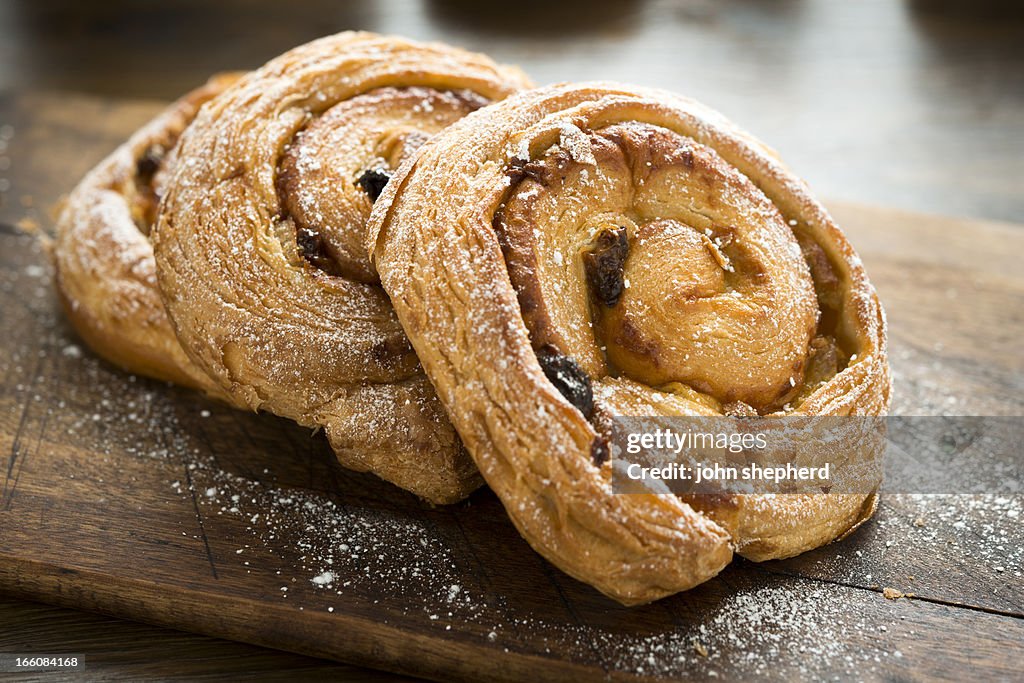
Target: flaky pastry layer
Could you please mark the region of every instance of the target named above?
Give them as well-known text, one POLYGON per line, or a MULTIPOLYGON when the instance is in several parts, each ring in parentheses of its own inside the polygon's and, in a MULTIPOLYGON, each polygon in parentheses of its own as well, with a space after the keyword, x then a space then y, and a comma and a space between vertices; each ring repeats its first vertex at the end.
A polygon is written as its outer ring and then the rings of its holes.
POLYGON ((545 87, 518 95, 467 116, 424 145, 399 171, 375 205, 368 229, 368 247, 402 325, 473 459, 521 533, 535 549, 568 573, 626 604, 646 602, 692 587, 719 572, 736 552, 755 560, 789 556, 828 542, 856 527, 874 511, 876 494, 727 495, 684 499, 666 495, 617 495, 612 491, 606 420, 614 415, 880 415, 887 409, 890 389, 883 312, 861 262, 837 225, 809 191, 767 148, 706 107, 671 93, 601 83, 545 87))
POLYGON ((341 33, 295 48, 248 75, 206 107, 181 139, 179 162, 162 203, 154 241, 160 287, 176 332, 191 359, 237 402, 324 429, 342 464, 371 472, 435 503, 456 501, 482 483, 420 367, 360 242, 372 204, 396 165, 429 137, 472 110, 529 85, 519 70, 498 65, 486 57, 438 44, 426 44, 366 33, 341 33))

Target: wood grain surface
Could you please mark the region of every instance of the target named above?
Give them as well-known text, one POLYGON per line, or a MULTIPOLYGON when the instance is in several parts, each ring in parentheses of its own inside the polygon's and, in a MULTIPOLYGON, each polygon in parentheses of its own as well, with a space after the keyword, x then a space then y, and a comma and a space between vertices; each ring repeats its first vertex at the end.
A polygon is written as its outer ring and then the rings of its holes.
MULTIPOLYGON (((160 105, 50 94, 28 94, 0 99, 5 144, 14 163, 0 206, 0 304, 5 334, 0 340, 0 587, 0 650, 35 648, 93 653, 86 663, 128 677, 229 671, 284 677, 286 672, 359 677, 367 671, 155 628, 136 631, 105 618, 54 612, 67 626, 66 640, 49 630, 50 610, 18 601, 34 600, 316 657, 435 679, 751 678, 838 677, 865 679, 1015 679, 1024 657, 1024 560, 1020 497, 886 495, 876 518, 851 538, 794 559, 760 565, 738 561, 705 586, 646 607, 625 609, 550 567, 518 537, 493 494, 483 490, 461 505, 433 509, 369 476, 340 469, 322 437, 278 419, 231 410, 186 391, 125 374, 95 358, 70 331, 57 308, 39 235, 50 227, 47 209, 97 160, 160 105), (129 664, 117 669, 96 633, 123 634, 129 664), (882 597, 886 586, 915 596, 896 600, 882 597)), ((1021 415, 1024 389, 1019 341, 1024 330, 1024 275, 1018 267, 1024 232, 1009 224, 948 219, 838 203, 831 206, 861 255, 888 311, 897 413, 1021 415)))
MULTIPOLYGON (((198 635, 80 611, 0 597, 0 623, 8 625, 0 629, 0 652, 40 653, 69 652, 82 656, 88 664, 86 670, 65 678, 77 680, 115 677, 130 680, 171 679, 197 681, 249 680, 272 681, 318 680, 342 680, 359 683, 384 679, 391 681, 416 680, 392 674, 198 635)), ((60 678, 52 673, 42 673, 20 680, 35 681, 53 681, 60 678)))

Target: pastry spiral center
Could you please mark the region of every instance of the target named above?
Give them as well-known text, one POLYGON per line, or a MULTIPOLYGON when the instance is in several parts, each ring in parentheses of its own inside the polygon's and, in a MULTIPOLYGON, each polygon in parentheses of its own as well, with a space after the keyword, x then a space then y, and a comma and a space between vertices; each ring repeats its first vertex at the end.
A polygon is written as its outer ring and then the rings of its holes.
POLYGON ((573 128, 540 157, 523 165, 494 223, 535 349, 549 344, 575 359, 591 377, 620 376, 654 387, 681 383, 724 404, 739 401, 762 411, 777 408, 798 393, 819 316, 813 281, 793 233, 775 206, 745 177, 710 149, 685 136, 657 126, 630 121, 586 132, 573 128))
POLYGON ((339 102, 306 126, 285 149, 280 162, 277 182, 282 211, 293 221, 299 255, 319 270, 362 282, 377 283, 377 276, 369 262, 363 244, 363 229, 375 201, 395 169, 430 137, 487 102, 483 97, 468 91, 445 91, 422 87, 383 87, 339 102))

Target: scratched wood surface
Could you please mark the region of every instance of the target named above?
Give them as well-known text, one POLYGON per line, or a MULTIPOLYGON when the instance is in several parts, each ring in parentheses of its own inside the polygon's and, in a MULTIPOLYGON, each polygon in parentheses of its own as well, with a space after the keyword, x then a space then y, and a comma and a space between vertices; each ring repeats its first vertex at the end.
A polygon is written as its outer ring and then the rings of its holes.
MULTIPOLYGON (((137 662, 149 656, 155 663, 135 675, 171 675, 181 670, 215 675, 215 669, 187 668, 197 653, 240 676, 283 677, 289 670, 342 678, 367 676, 369 671, 167 630, 29 605, 19 600, 38 601, 360 666, 438 679, 724 678, 856 677, 865 679, 1016 678, 1024 658, 1024 592, 1020 496, 886 496, 874 521, 847 540, 791 560, 757 565, 740 561, 698 589, 646 607, 624 609, 547 565, 516 535, 495 497, 485 490, 451 508, 432 508, 367 476, 340 469, 323 439, 282 420, 230 410, 186 391, 126 375, 98 360, 73 336, 56 307, 37 231, 49 229, 48 207, 90 166, 160 105, 38 93, 0 98, 0 131, 12 163, 0 213, 0 466, 0 652, 36 647, 93 653, 95 670, 133 674, 105 659, 95 631, 112 627, 130 645, 137 662), (887 601, 880 591, 888 586, 915 597, 887 601), (62 640, 53 635, 53 620, 67 625, 62 640)), ((1024 278, 1018 266, 1024 234, 1017 226, 940 218, 839 204, 832 208, 858 248, 888 310, 898 412, 905 414, 1021 414, 1024 386, 1018 341, 1024 331, 1024 278)))

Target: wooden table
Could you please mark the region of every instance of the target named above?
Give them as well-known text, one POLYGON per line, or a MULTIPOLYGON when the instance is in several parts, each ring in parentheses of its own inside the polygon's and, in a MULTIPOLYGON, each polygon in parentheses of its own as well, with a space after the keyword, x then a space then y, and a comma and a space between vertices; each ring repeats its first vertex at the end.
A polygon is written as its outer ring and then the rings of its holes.
MULTIPOLYGON (((459 3, 434 2, 398 15, 392 2, 345 11, 325 2, 320 20, 285 12, 268 22, 265 8, 240 21, 262 39, 230 42, 198 64, 187 64, 179 37, 154 39, 154 27, 168 17, 66 14, 47 32, 48 10, 20 7, 13 23, 0 21, 0 31, 36 31, 38 41, 23 52, 38 62, 0 74, 2 85, 39 85, 169 97, 217 68, 251 65, 311 36, 350 26, 444 38, 522 64, 540 80, 606 77, 674 88, 707 100, 780 148, 786 159, 829 196, 1008 220, 1024 215, 1020 188, 1024 111, 1019 18, 989 21, 944 15, 913 2, 901 11, 875 4, 843 11, 863 36, 896 11, 902 27, 914 34, 909 44, 889 25, 865 56, 851 40, 829 51, 836 12, 817 3, 782 3, 778 14, 729 4, 639 2, 597 4, 577 23, 552 7, 554 28, 513 26, 493 17, 466 18, 459 3), (68 41, 74 26, 98 21, 135 29, 139 59, 114 63, 127 46, 101 50, 84 38, 68 41), (65 66, 85 55, 88 63, 72 74, 65 66)), ((948 673, 969 662, 995 675, 1020 671, 1023 609, 1019 527, 990 519, 1011 508, 962 502, 962 509, 891 499, 871 527, 840 545, 784 563, 756 566, 742 563, 693 595, 707 615, 738 595, 756 595, 786 614, 783 626, 811 634, 852 612, 860 617, 848 638, 879 657, 855 668, 864 678, 948 673), (957 524, 967 520, 978 535, 1002 534, 1015 564, 1000 560, 983 538, 965 539, 957 524), (888 602, 877 592, 884 584, 918 594, 916 601, 888 602), (822 604, 816 611, 786 598, 799 592, 822 604)), ((947 408, 943 385, 920 369, 934 363, 953 367, 963 384, 953 397, 965 411, 1020 410, 1022 387, 1016 337, 985 337, 986 325, 1000 325, 1007 312, 1020 316, 1020 280, 1010 277, 1021 240, 1014 227, 932 218, 830 202, 842 224, 868 228, 853 236, 888 306, 893 332, 899 401, 931 401, 930 410, 947 408), (1007 310, 915 298, 913 278, 934 277, 941 263, 968 270, 986 296, 1010 285, 1007 310), (953 313, 967 334, 923 333, 931 321, 953 313), (986 372, 965 361, 979 345, 995 364, 986 372), (922 264, 910 263, 921 242, 943 240, 922 264), (980 239, 992 240, 995 264, 987 273, 980 239)), ((11 598, 0 599, 0 651, 27 649, 84 653, 93 676, 170 676, 290 679, 295 675, 355 680, 399 677, 359 668, 11 598)), ((0 98, 0 123, 15 125, 11 168, 0 171, 11 187, 0 194, 0 233, 19 245, 27 268, 40 259, 30 239, 17 236, 26 228, 48 225, 47 209, 86 169, 160 106, 157 102, 29 92, 0 98)), ((737 676, 751 671, 721 660, 721 653, 751 651, 755 660, 768 662, 781 641, 759 634, 764 616, 752 608, 740 613, 748 624, 717 624, 717 635, 740 639, 731 647, 710 640, 714 665, 737 676)), ((500 507, 485 494, 474 501, 500 521, 500 507)), ((564 578, 556 582, 575 599, 588 591, 564 578)), ((842 657, 850 652, 811 647, 813 655, 842 657)), ((840 660, 812 671, 851 672, 840 660)), ((198 34, 221 22, 193 21, 198 34)), ((603 619, 603 607, 580 618, 603 619)), ((6 322, 12 301, 0 300, 6 322)))

